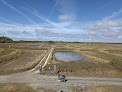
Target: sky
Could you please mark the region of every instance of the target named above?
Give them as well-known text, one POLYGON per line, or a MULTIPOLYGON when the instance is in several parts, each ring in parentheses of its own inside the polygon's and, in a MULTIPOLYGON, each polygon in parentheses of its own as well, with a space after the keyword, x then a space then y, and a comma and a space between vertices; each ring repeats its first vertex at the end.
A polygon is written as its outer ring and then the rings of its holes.
POLYGON ((118 43, 122 43, 122 0, 0 0, 0 36, 5 36, 17 41, 21 40, 32 41, 61 41, 80 42, 103 42, 118 43))

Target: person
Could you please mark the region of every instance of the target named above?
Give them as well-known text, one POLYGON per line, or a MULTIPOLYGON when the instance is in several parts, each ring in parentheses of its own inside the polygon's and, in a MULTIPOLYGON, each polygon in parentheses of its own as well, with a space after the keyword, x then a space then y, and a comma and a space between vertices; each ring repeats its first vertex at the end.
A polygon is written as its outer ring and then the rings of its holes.
POLYGON ((42 66, 40 64, 39 72, 40 70, 40 76, 42 73, 42 66))
POLYGON ((60 79, 61 82, 65 82, 68 81, 64 78, 66 78, 65 75, 62 75, 60 79))
POLYGON ((49 66, 49 71, 52 75, 53 72, 52 72, 50 67, 49 66))
POLYGON ((49 66, 49 72, 51 72, 51 68, 49 66))

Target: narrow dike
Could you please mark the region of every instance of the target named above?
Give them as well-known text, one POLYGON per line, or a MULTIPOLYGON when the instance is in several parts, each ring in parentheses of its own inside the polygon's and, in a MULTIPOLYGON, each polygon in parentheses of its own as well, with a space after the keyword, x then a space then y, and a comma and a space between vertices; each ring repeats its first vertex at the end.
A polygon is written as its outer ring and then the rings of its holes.
MULTIPOLYGON (((39 63, 32 69, 30 70, 32 71, 36 70, 41 64, 46 57, 47 57, 47 58, 44 63, 42 67, 44 68, 47 63, 50 56, 53 50, 53 48, 51 48, 49 52, 45 55, 39 63), (47 56, 48 54, 48 58, 47 56)), ((38 70, 37 69, 37 71, 38 71, 38 70)))

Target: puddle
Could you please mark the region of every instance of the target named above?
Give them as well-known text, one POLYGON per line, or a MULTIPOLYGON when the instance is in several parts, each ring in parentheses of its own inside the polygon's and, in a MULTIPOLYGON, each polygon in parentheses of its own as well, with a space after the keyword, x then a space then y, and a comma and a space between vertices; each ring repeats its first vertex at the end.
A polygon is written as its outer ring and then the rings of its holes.
POLYGON ((72 61, 78 61, 82 60, 84 62, 89 62, 83 58, 79 55, 75 53, 66 52, 68 53, 64 52, 63 53, 61 52, 56 52, 55 55, 56 60, 61 61, 67 62, 72 61))

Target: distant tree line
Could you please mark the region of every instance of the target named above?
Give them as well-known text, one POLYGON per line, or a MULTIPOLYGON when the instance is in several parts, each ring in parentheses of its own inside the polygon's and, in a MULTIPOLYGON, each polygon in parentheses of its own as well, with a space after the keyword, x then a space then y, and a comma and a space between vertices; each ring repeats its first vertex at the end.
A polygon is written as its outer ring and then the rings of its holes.
MULTIPOLYGON (((0 38, 0 43, 38 43, 42 42, 47 43, 80 43, 93 44, 101 44, 105 43, 106 44, 105 42, 71 42, 57 41, 26 41, 22 40, 18 41, 14 41, 11 39, 7 37, 3 37, 5 36, 1 37, 0 38)), ((122 44, 122 43, 108 43, 111 44, 122 44)))
POLYGON ((14 41, 11 39, 7 37, 3 37, 5 36, 1 37, 0 38, 0 43, 38 43, 42 42, 49 43, 56 43, 53 41, 26 41, 22 40, 18 41, 14 41))
POLYGON ((3 37, 5 36, 1 37, 0 38, 0 43, 10 43, 15 42, 13 40, 7 37, 3 37))

